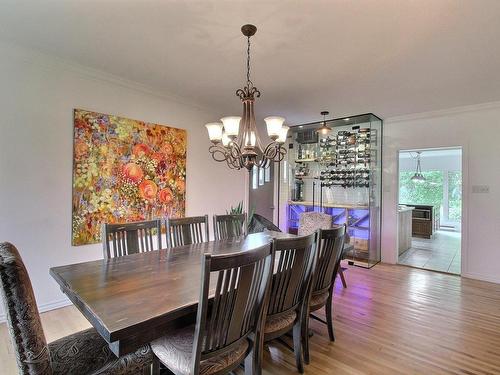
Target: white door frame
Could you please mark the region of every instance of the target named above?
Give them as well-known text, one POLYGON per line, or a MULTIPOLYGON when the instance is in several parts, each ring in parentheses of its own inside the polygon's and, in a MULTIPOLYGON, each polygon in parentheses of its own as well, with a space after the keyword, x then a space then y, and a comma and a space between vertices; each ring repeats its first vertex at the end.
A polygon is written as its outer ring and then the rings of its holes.
POLYGON ((418 150, 420 151, 442 149, 461 149, 462 153, 461 157, 462 175, 462 205, 461 210, 462 220, 461 241, 461 276, 467 276, 468 268, 468 247, 469 228, 468 223, 468 212, 469 198, 468 194, 469 190, 469 154, 467 145, 445 146, 420 146, 416 145, 411 147, 399 148, 396 151, 396 185, 394 190, 396 197, 395 196, 396 205, 394 209, 396 217, 395 223, 396 225, 394 247, 394 254, 395 263, 398 263, 399 256, 398 251, 399 236, 397 214, 397 205, 399 202, 399 155, 401 151, 418 150))

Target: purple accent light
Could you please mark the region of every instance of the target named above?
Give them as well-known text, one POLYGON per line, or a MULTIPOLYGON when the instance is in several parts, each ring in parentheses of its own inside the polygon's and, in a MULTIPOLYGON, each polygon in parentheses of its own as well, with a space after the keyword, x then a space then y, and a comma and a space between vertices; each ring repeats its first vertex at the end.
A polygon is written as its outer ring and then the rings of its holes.
POLYGON ((300 216, 303 212, 309 212, 313 211, 326 213, 332 216, 334 224, 341 225, 345 224, 347 220, 348 227, 348 231, 351 236, 366 240, 370 239, 370 213, 369 209, 360 208, 356 209, 347 209, 339 207, 325 207, 322 209, 308 205, 296 204, 287 204, 287 217, 288 229, 298 229, 300 216))

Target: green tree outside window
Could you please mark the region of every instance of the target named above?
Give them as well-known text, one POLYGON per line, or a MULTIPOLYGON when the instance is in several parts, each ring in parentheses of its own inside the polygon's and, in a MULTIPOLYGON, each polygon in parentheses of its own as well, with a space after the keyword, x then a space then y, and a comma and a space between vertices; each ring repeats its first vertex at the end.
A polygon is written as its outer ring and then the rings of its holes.
POLYGON ((399 196, 399 203, 404 204, 427 205, 433 205, 438 212, 439 212, 443 203, 443 171, 426 171, 422 173, 426 179, 426 181, 421 183, 416 183, 410 180, 415 173, 411 171, 400 172, 399 185, 400 185, 399 196))
POLYGON ((462 196, 462 175, 461 171, 449 171, 448 174, 448 188, 449 212, 448 216, 451 221, 461 222, 462 196))
MULTIPOLYGON (((420 183, 411 182, 411 178, 414 174, 413 171, 400 172, 399 184, 400 188, 399 193, 399 204, 433 205, 439 213, 443 205, 444 196, 443 188, 444 176, 442 171, 430 171, 422 172, 427 181, 420 183)), ((461 222, 462 190, 462 175, 461 171, 448 171, 448 200, 449 206, 448 219, 457 222, 461 222)))

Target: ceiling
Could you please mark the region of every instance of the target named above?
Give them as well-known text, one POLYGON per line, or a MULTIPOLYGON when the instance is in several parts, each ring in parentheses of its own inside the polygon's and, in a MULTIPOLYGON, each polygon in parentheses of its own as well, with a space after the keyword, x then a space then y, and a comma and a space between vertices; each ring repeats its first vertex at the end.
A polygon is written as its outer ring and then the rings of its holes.
POLYGON ((462 151, 461 149, 453 148, 443 148, 439 149, 435 149, 415 150, 401 150, 399 153, 399 159, 415 159, 418 151, 420 151, 422 159, 426 158, 447 157, 451 157, 461 159, 462 151))
POLYGON ((500 100, 500 0, 411 0, 247 1, 85 0, 49 0, 45 1, 1 0, 0 5, 0 39, 28 47, 141 83, 165 94, 178 96, 199 106, 209 108, 217 115, 240 114, 241 106, 233 92, 245 82, 245 62, 246 42, 240 32, 240 25, 253 22, 258 28, 252 47, 252 79, 263 94, 256 105, 258 119, 268 115, 284 115, 290 124, 320 120, 320 110, 329 110, 333 117, 372 112, 383 118, 452 107, 500 100))

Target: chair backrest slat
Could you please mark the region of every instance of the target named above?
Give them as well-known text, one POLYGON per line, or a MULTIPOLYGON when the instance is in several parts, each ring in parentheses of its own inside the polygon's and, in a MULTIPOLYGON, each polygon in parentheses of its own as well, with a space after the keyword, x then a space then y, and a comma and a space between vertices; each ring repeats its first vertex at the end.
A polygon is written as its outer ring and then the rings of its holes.
POLYGON ((200 243, 209 241, 208 215, 203 216, 189 217, 176 219, 168 218, 166 219, 167 239, 167 246, 171 248, 181 246, 200 243))
POLYGON ((274 239, 274 246, 278 260, 277 264, 274 269, 272 280, 268 310, 267 312, 268 316, 282 313, 299 307, 306 297, 308 287, 311 278, 315 260, 316 252, 316 233, 307 236, 290 239, 274 239))
POLYGON ((246 223, 246 213, 240 214, 214 215, 213 219, 214 223, 214 234, 216 240, 223 240, 245 235, 246 223))
POLYGON ((342 255, 346 230, 345 224, 343 225, 332 229, 324 230, 319 231, 317 264, 314 276, 313 288, 312 293, 328 291, 333 285, 342 255))
POLYGON ((141 252, 148 251, 148 242, 146 237, 148 232, 146 229, 142 230, 140 229, 137 233, 139 241, 139 248, 141 252))
MULTIPOLYGON (((152 229, 148 229, 149 233, 148 237, 146 238, 149 239, 149 244, 148 251, 152 251, 153 249, 153 236, 152 229)), ((161 231, 161 227, 160 228, 160 233, 161 231)), ((161 222, 160 225, 161 226, 161 222)))
POLYGON ((118 257, 141 252, 146 252, 161 249, 161 219, 154 219, 156 220, 129 223, 119 224, 103 224, 102 229, 102 237, 104 258, 118 257), (153 245, 156 241, 156 247, 153 245))
POLYGON ((267 287, 270 283, 274 258, 271 243, 254 250, 235 254, 214 255, 208 254, 203 255, 202 266, 202 285, 197 320, 192 359, 192 373, 196 375, 200 360, 218 355, 222 355, 230 350, 242 340, 246 340, 248 335, 256 329, 262 316, 267 287), (209 308, 210 275, 214 275, 212 282, 216 283, 214 296, 209 308))

